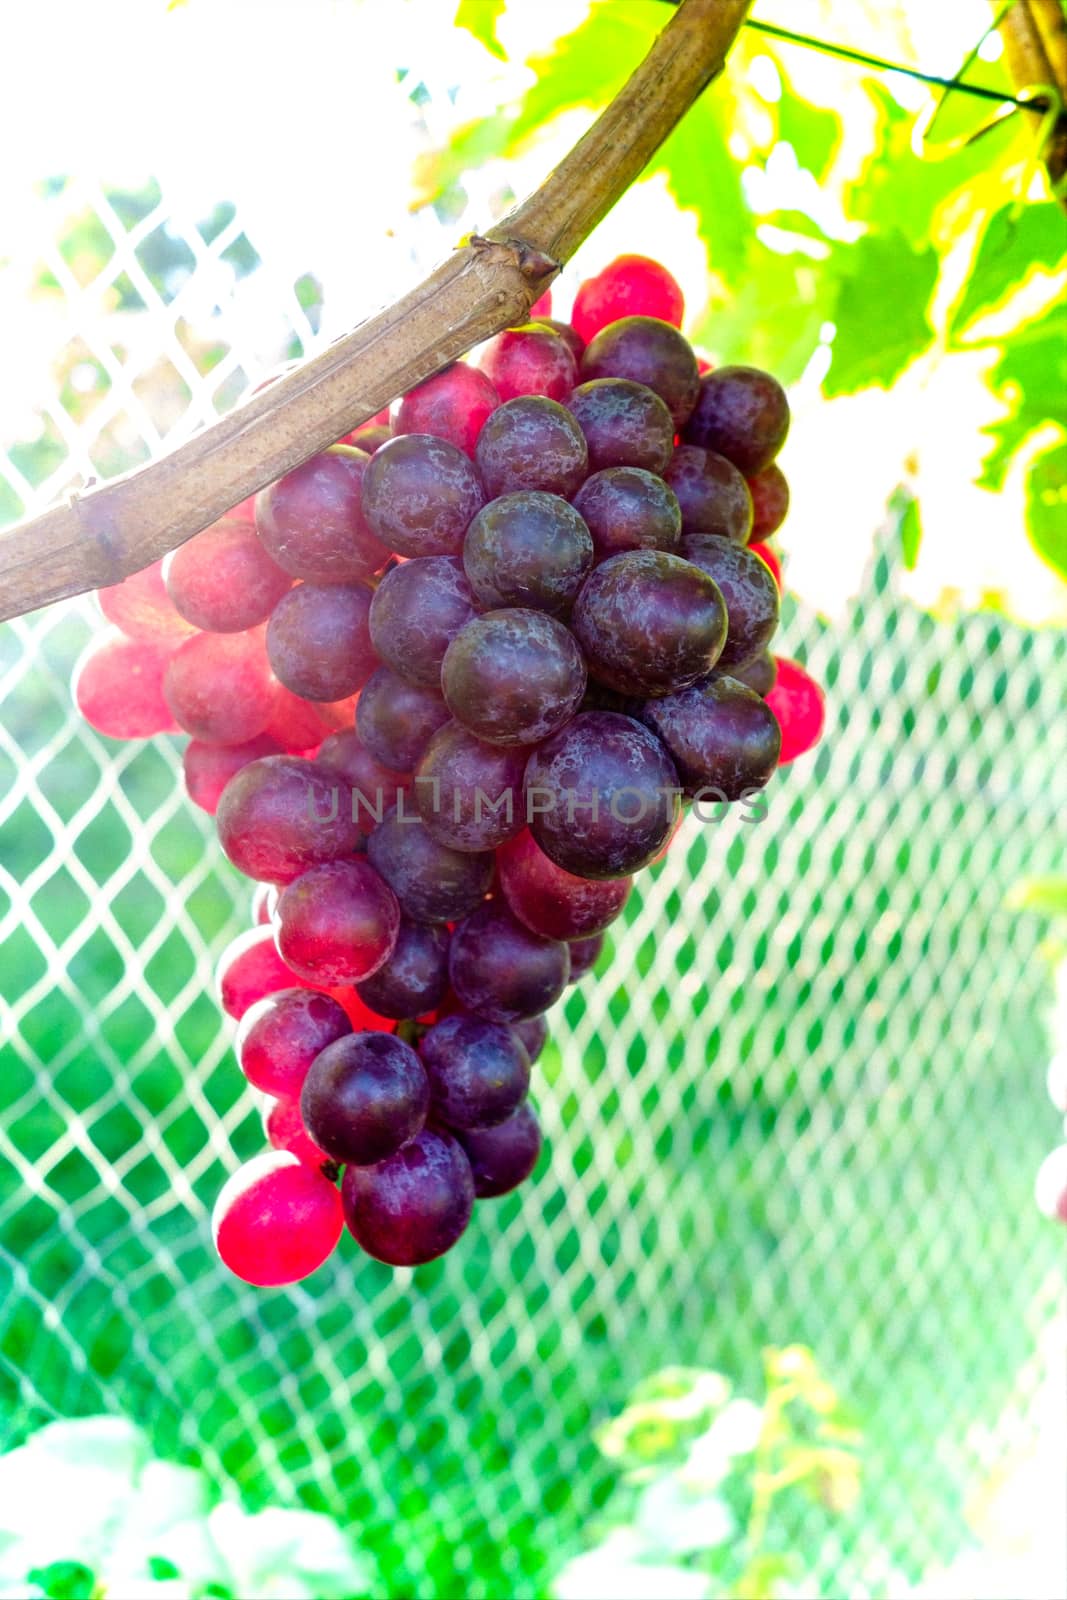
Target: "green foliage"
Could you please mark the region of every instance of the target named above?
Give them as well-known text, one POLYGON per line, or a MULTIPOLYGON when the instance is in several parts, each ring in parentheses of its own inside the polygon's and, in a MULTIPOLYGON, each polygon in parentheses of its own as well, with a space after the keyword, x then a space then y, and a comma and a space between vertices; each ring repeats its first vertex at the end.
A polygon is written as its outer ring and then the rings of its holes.
POLYGON ((949 336, 956 339, 982 314, 1000 305, 1012 295, 1037 266, 1052 272, 1062 261, 1067 247, 1067 219, 1060 203, 1049 201, 1020 206, 1014 203, 1003 207, 992 216, 982 232, 961 299, 953 311, 948 323, 949 336))
POLYGON ((893 229, 866 235, 847 251, 847 267, 841 274, 832 316, 837 327, 831 367, 822 387, 827 396, 852 393, 871 384, 888 389, 908 365, 932 343, 934 335, 927 312, 938 277, 938 257, 934 248, 915 249, 901 231, 893 229))
POLYGON ((494 55, 501 59, 506 59, 505 53, 496 36, 496 24, 506 8, 506 0, 460 0, 455 17, 455 27, 467 29, 494 55))

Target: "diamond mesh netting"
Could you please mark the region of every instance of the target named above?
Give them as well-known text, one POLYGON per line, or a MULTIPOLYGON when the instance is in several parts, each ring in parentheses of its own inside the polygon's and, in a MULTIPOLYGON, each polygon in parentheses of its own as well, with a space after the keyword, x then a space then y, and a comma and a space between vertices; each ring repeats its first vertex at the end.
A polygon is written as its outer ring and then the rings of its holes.
MULTIPOLYGON (((875 1591, 890 1568, 913 1579, 960 1547, 968 1487, 994 1463, 973 1432, 1027 1409, 1034 1342, 1057 1308, 1059 1241, 1032 1209, 1033 1170, 1055 1135, 1043 1091, 1048 970, 1035 954, 1041 927, 1004 910, 1004 893, 1020 875, 1056 867, 1062 784, 1062 640, 986 616, 938 624, 901 599, 887 533, 846 623, 833 628, 789 602, 780 649, 804 659, 829 692, 829 726, 821 751, 771 784, 765 822, 689 823, 684 843, 640 882, 597 980, 568 995, 535 1081, 552 1160, 537 1184, 480 1211, 460 1249, 417 1275, 385 1269, 351 1249, 292 1292, 254 1292, 227 1276, 211 1250, 208 1211, 224 1176, 263 1142, 212 993, 213 959, 248 919, 249 886, 219 858, 211 823, 183 797, 177 741, 113 746, 79 722, 69 699, 71 666, 98 619, 92 601, 74 601, 0 629, 0 1295, 0 1417, 6 1442, 51 1416, 117 1409, 147 1423, 161 1452, 197 1458, 253 1501, 300 1499, 346 1518, 394 1593, 542 1594, 613 1482, 591 1433, 640 1379, 669 1362, 714 1366, 758 1394, 762 1346, 802 1340, 857 1410, 865 1430, 863 1515, 842 1522, 813 1509, 801 1542, 828 1592, 875 1591)), ((61 184, 44 194, 32 252, 9 268, 16 296, 32 281, 48 290, 51 382, 2 444, 0 490, 4 518, 45 505, 75 478, 124 469, 208 418, 280 358, 310 347, 318 327, 313 279, 274 279, 229 207, 200 224, 174 216, 159 188, 106 193, 61 184)))

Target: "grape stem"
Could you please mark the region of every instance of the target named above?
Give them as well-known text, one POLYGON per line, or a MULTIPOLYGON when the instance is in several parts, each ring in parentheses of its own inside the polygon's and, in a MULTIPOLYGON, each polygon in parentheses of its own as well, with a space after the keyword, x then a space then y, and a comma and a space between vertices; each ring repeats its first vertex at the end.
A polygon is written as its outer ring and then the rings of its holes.
POLYGON ((527 318, 530 308, 569 257, 631 184, 695 99, 720 72, 752 0, 684 0, 621 91, 538 190, 486 234, 470 237, 412 291, 156 462, 87 491, 0 534, 0 621, 71 595, 111 584, 149 565, 219 518, 237 503, 307 459, 486 338, 527 318))

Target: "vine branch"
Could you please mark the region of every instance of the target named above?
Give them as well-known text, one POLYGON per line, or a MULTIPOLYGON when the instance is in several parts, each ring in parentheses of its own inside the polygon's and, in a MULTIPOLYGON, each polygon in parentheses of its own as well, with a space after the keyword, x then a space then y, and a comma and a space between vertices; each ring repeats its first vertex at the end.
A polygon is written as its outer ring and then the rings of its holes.
POLYGON ((406 391, 493 334, 521 321, 567 259, 632 183, 685 112, 721 69, 752 0, 684 0, 621 91, 540 188, 483 237, 471 238, 412 291, 161 459, 82 494, 0 534, 0 621, 73 594, 115 583, 174 549, 251 494, 321 450, 406 391))
POLYGON ((1051 89, 1057 97, 1056 112, 1042 155, 1053 191, 1067 206, 1067 190, 1064 186, 1067 175, 1067 18, 1062 0, 1017 0, 998 22, 1007 69, 1017 91, 1051 89))

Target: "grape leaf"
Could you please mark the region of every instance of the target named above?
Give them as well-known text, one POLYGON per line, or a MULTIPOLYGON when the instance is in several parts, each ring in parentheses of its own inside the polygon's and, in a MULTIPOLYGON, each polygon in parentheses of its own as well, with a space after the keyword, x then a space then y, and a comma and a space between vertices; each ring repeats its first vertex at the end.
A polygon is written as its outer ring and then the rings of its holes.
POLYGON ((902 495, 899 504, 899 528, 902 558, 906 569, 912 571, 916 569, 922 540, 922 528, 918 500, 912 495, 902 495))
POLYGON ((869 233, 840 255, 845 271, 840 283, 832 318, 836 325, 832 364, 822 386, 826 396, 845 394, 873 385, 888 388, 910 362, 932 343, 934 335, 926 312, 938 278, 939 260, 934 248, 914 249, 903 232, 895 229, 879 234, 869 233))
POLYGON ((1052 269, 1067 258, 1067 220, 1059 203, 1049 202, 1028 205, 1016 217, 1014 205, 1004 206, 991 218, 983 233, 962 296, 949 321, 949 335, 954 338, 983 312, 991 310, 1016 288, 1034 266, 1052 269))
POLYGON ((1027 481, 1027 522, 1031 540, 1039 555, 1067 581, 1067 440, 1062 440, 1037 457, 1030 469, 1027 481))
POLYGON ((1065 421, 1064 398, 1067 393, 1067 307, 1058 306, 1016 331, 989 377, 992 390, 1011 407, 1007 417, 985 430, 995 442, 984 463, 980 484, 999 491, 1015 453, 1035 430, 1053 420, 1065 421))
POLYGON ((506 0, 459 0, 454 21, 455 27, 467 30, 488 50, 499 59, 506 59, 506 54, 496 35, 496 24, 506 8, 506 0))

